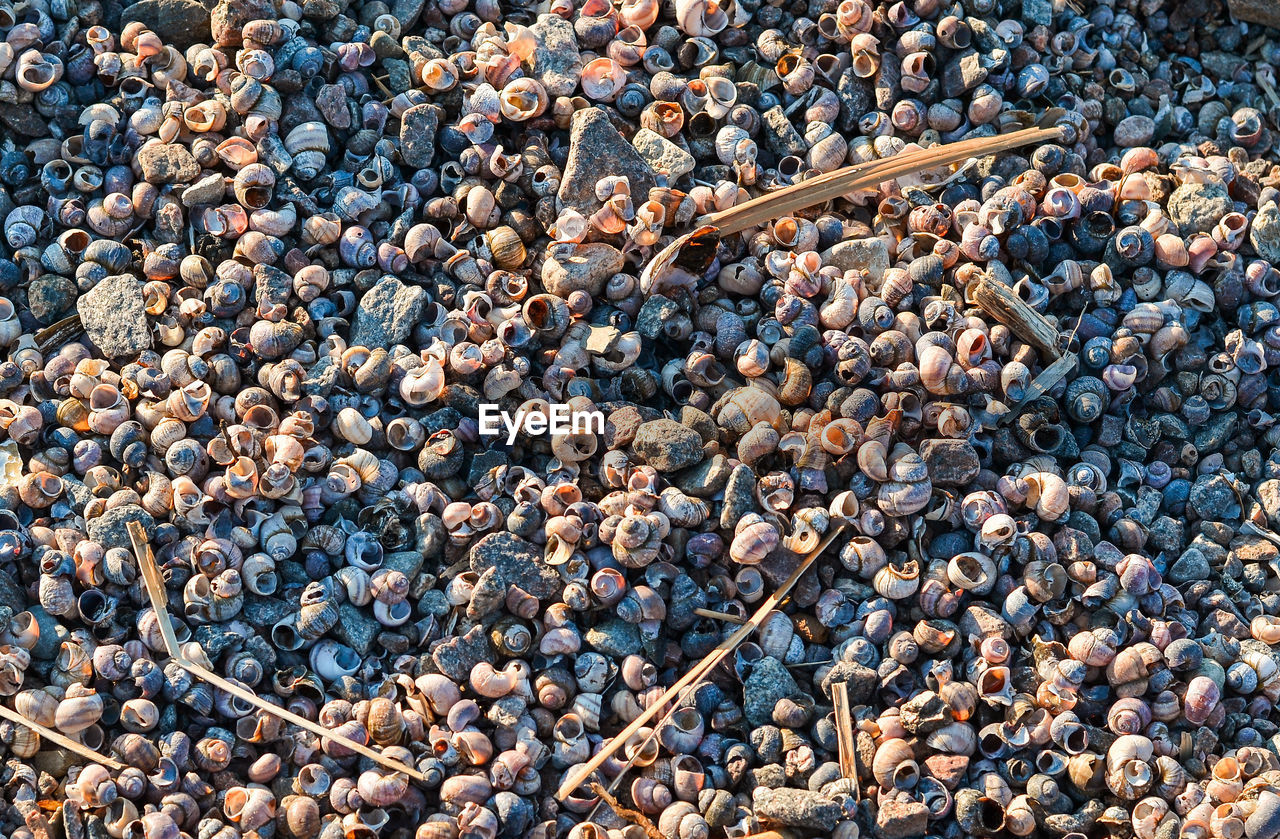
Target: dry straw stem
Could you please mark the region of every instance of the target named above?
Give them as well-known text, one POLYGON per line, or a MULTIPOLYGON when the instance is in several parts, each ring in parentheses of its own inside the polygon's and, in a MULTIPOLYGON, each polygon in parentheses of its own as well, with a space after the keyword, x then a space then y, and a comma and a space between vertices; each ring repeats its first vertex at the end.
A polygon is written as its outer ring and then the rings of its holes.
POLYGON ((697 224, 715 226, 722 236, 741 232, 809 207, 821 204, 859 190, 875 188, 882 183, 919 172, 1036 143, 1052 142, 1062 138, 1061 129, 1036 127, 989 137, 984 137, 902 153, 889 158, 857 164, 808 179, 798 184, 777 190, 722 211, 708 214, 698 219, 697 224))
POLYGON ((183 656, 168 613, 163 580, 146 538, 145 531, 138 521, 128 523, 129 533, 152 606, 156 614, 167 651, 177 664, 195 676, 259 708, 263 711, 312 732, 319 736, 336 742, 394 772, 401 772, 418 781, 426 781, 425 776, 416 769, 386 757, 365 745, 342 735, 337 734, 321 725, 262 699, 250 691, 227 680, 183 656))
POLYGON ((836 524, 813 551, 809 553, 790 576, 768 597, 763 600, 757 611, 728 638, 723 641, 684 676, 675 683, 593 757, 570 775, 557 790, 556 797, 562 801, 585 781, 668 703, 677 697, 687 688, 698 683, 741 643, 761 626, 766 618, 788 594, 801 577, 844 530, 848 524, 842 520, 836 524))
POLYGON ((126 765, 112 758, 103 755, 57 731, 48 728, 1 704, 0 705, 0 716, 13 722, 24 726, 36 732, 44 739, 89 760, 100 764, 115 771, 121 771, 125 769, 126 765))
POLYGON ((733 614, 701 608, 695 608, 693 611, 695 615, 712 619, 725 621, 730 623, 739 624, 745 623, 746 619, 733 614))
POLYGON ((854 779, 856 775, 856 740, 846 682, 837 682, 832 685, 833 710, 836 727, 839 764, 843 778, 854 779))

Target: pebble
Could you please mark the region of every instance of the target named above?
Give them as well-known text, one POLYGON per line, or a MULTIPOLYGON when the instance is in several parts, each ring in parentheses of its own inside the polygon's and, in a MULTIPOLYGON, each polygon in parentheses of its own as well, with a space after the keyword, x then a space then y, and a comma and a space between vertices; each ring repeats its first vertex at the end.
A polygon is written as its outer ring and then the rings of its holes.
POLYGON ((209 9, 195 0, 140 0, 125 7, 121 17, 122 23, 137 21, 143 23, 164 41, 184 50, 197 43, 208 43, 212 36, 209 9))
POLYGON ((951 439, 930 439, 920 443, 919 454, 928 467, 930 478, 934 486, 965 486, 976 478, 981 470, 981 466, 976 450, 968 441, 951 439))
POLYGON ((419 168, 429 167, 434 159, 439 118, 437 106, 429 102, 409 107, 402 117, 400 130, 401 154, 407 165, 419 168))
POLYGON ((744 686, 745 703, 744 714, 749 725, 758 726, 771 724, 774 707, 779 700, 796 695, 800 689, 791 674, 783 663, 774 657, 766 656, 754 664, 744 686))
POLYGON ((821 254, 823 263, 835 266, 842 271, 855 270, 866 270, 872 283, 879 282, 885 272, 890 266, 888 247, 884 240, 879 238, 864 238, 860 239, 849 239, 838 243, 821 254))
POLYGON ((557 14, 543 13, 529 28, 537 40, 534 50, 526 62, 529 74, 544 85, 549 97, 574 95, 582 73, 583 63, 573 26, 568 20, 557 14))
POLYGON ((505 531, 487 534, 479 539, 470 549, 470 569, 478 575, 493 567, 505 586, 518 587, 537 598, 542 599, 553 596, 561 582, 556 570, 542 561, 542 551, 530 543, 511 533, 505 531))
POLYGON ((235 46, 243 42, 242 31, 245 24, 251 21, 263 19, 274 20, 278 18, 278 4, 273 0, 219 0, 212 10, 209 23, 212 38, 218 46, 235 46))
POLYGON ((144 179, 150 183, 161 185, 190 182, 199 176, 201 170, 199 165, 186 147, 176 144, 154 141, 146 144, 137 152, 137 163, 142 172, 144 179))
POLYGON ((155 527, 155 519, 141 507, 135 504, 124 504, 107 510, 100 516, 88 520, 87 526, 90 538, 107 548, 116 547, 132 549, 132 542, 128 533, 128 523, 135 521, 140 522, 150 537, 155 527))
POLYGON ((638 457, 651 466, 663 473, 675 472, 700 462, 704 456, 702 439, 697 432, 673 420, 663 418, 647 422, 639 426, 631 446, 638 457))
POLYGON ((757 815, 764 821, 784 826, 820 830, 829 830, 841 816, 840 806, 834 800, 815 792, 790 788, 780 788, 767 791, 763 789, 757 790, 753 797, 757 815))
POLYGON ((879 839, 907 839, 925 835, 930 814, 928 808, 924 803, 900 799, 892 799, 881 805, 877 813, 875 836, 879 839))
POLYGON ((671 183, 696 169, 696 161, 693 155, 659 134, 646 128, 640 128, 632 139, 632 143, 640 154, 655 172, 665 174, 671 183))
POLYGON ((609 174, 628 178, 631 194, 635 196, 647 196, 650 189, 657 185, 653 171, 643 157, 618 131, 610 122, 604 111, 598 108, 589 107, 575 112, 572 119, 568 157, 564 166, 558 197, 560 206, 572 208, 588 216, 602 205, 595 192, 600 161, 608 161, 609 174))
POLYGON ((363 296, 357 309, 351 340, 353 344, 370 347, 388 347, 402 342, 408 337, 413 326, 420 321, 424 309, 429 300, 426 291, 421 287, 408 285, 395 277, 388 275, 383 277, 363 296))
POLYGON ((609 278, 622 270, 625 263, 625 256, 611 245, 601 242, 579 244, 567 243, 553 246, 549 251, 542 267, 541 279, 548 292, 564 298, 574 291, 586 291, 595 297, 601 294, 609 278))
POLYGON ((1220 182, 1182 184, 1169 197, 1168 210, 1171 219, 1178 227, 1183 237, 1198 232, 1210 232, 1222 216, 1231 211, 1232 203, 1227 190, 1220 182))
POLYGON ((143 301, 143 284, 132 275, 122 274, 105 278, 78 299, 76 307, 86 334, 90 341, 108 358, 128 358, 152 347, 152 335, 148 322, 143 301))

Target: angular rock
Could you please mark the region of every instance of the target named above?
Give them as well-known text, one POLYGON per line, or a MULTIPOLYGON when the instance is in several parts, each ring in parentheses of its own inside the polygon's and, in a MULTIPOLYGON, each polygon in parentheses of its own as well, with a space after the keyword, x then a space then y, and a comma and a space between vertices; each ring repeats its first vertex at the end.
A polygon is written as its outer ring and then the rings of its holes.
POLYGON ((761 130, 767 147, 779 156, 793 155, 802 156, 808 151, 804 139, 792 124, 781 105, 777 105, 761 113, 761 130))
POLYGON ((642 424, 637 430, 632 446, 636 454, 648 464, 662 472, 673 472, 694 465, 703 459, 702 441, 697 432, 673 420, 663 418, 642 424))
POLYGON ((724 489, 732 472, 728 459, 723 455, 717 454, 674 477, 671 482, 689 496, 701 498, 711 498, 724 489))
POLYGON ((930 811, 924 803, 908 800, 892 799, 887 801, 879 808, 874 832, 877 839, 907 839, 926 835, 930 811))
POLYGON ((399 551, 388 554, 384 557, 382 568, 403 572, 411 581, 421 569, 423 562, 423 558, 421 552, 409 550, 411 551, 399 551))
POLYGON ((418 168, 430 167, 434 157, 436 136, 439 122, 439 116, 436 106, 430 103, 422 103, 411 107, 401 116, 400 141, 401 156, 406 165, 418 168))
POLYGON ((463 636, 452 636, 438 645, 432 652, 432 658, 441 673, 458 682, 463 682, 467 680, 473 667, 481 661, 493 661, 494 649, 489 641, 484 627, 476 625, 463 636))
POLYGON ((619 620, 608 620, 586 630, 583 639, 586 645, 606 656, 617 659, 639 652, 642 642, 638 626, 619 620))
POLYGON ((201 170, 199 165, 185 146, 157 141, 147 143, 137 153, 137 160, 145 181, 158 186, 176 183, 187 183, 199 176, 201 170))
POLYGON ((355 322, 351 336, 351 345, 388 348, 407 339, 413 326, 419 321, 423 309, 429 300, 425 290, 417 286, 410 286, 391 276, 385 276, 364 294, 357 308, 355 322))
POLYGON ((1232 210, 1232 201, 1225 186, 1219 183, 1190 183, 1177 187, 1169 198, 1167 210, 1169 217, 1178 227, 1182 236, 1189 236, 1198 232, 1210 232, 1220 219, 1232 210))
POLYGON ((782 662, 772 657, 764 657, 754 665, 744 685, 744 714, 749 725, 757 726, 771 725, 774 707, 779 700, 796 694, 799 689, 793 677, 782 662))
POLYGON ((77 300, 77 286, 70 278, 55 274, 44 274, 32 282, 28 289, 27 301, 32 315, 42 324, 50 324, 66 315, 77 300))
POLYGON ((877 672, 857 662, 845 661, 838 661, 823 679, 820 686, 829 701, 832 695, 832 686, 837 683, 846 683, 850 703, 855 704, 863 704, 869 701, 877 683, 877 672))
POLYGON ((27 606, 26 596, 23 590, 8 572, 0 571, 0 607, 5 607, 16 613, 26 610, 27 606))
POLYGON ((878 282, 890 265, 887 246, 884 240, 878 238, 849 239, 836 244, 822 254, 823 265, 833 265, 841 270, 860 269, 868 271, 874 284, 878 282))
POLYGON ((829 831, 844 815, 838 803, 832 799, 815 792, 792 788, 778 788, 770 790, 757 790, 753 799, 756 809, 756 814, 762 821, 778 825, 829 831))
POLYGON ((417 22, 425 5, 425 0, 393 0, 391 7, 391 14, 400 21, 401 32, 410 32, 417 22))
POLYGON ((641 128, 632 139, 633 145, 654 171, 666 174, 672 182, 693 171, 696 165, 693 155, 661 135, 646 128, 641 128))
POLYGON ((1273 201, 1260 209, 1250 225, 1249 240, 1261 257, 1269 262, 1276 263, 1280 262, 1280 208, 1273 201))
POLYGON ((636 318, 636 329, 643 337, 655 340, 664 333, 664 327, 672 319, 682 316, 682 309, 672 300, 659 294, 655 294, 647 297, 636 318))
POLYGON ((374 642, 383 629, 382 625, 369 614, 367 609, 361 609, 349 603, 343 603, 339 608, 339 621, 332 631, 334 635, 362 656, 366 656, 373 650, 374 642))
POLYGON ((923 763, 924 773, 936 779, 949 789, 954 789, 963 778, 967 770, 970 761, 969 756, 949 754, 935 754, 925 759, 923 763))
POLYGON ((932 483, 936 486, 959 487, 964 486, 976 478, 981 468, 977 452, 968 441, 953 439, 928 439, 919 445, 919 454, 926 463, 932 483))
POLYGON ((541 275, 543 286, 550 293, 566 299, 572 291, 585 290, 594 297, 600 296, 609 278, 621 271, 625 264, 625 258, 621 252, 609 244, 598 243, 561 243, 553 245, 548 249, 541 275))
POLYGON ((632 196, 646 196, 657 183, 652 169, 636 149, 613 127, 604 111, 593 106, 574 112, 571 127, 569 153, 563 172, 558 198, 559 204, 589 215, 602 205, 595 195, 596 182, 607 175, 623 176, 628 179, 632 196))
POLYGON ((1168 580, 1175 585, 1198 580, 1207 580, 1213 571, 1208 560, 1202 552, 1195 548, 1188 548, 1168 570, 1168 580))
POLYGON ((187 208, 220 203, 226 194, 226 182, 224 176, 220 173, 213 173, 199 180, 182 190, 180 199, 187 208))
POLYGON ((48 123, 35 109, 30 103, 6 103, 0 110, 0 122, 10 130, 18 134, 35 138, 43 138, 48 134, 49 128, 48 123))
POLYGON ((945 97, 954 98, 986 81, 989 72, 981 65, 981 57, 977 51, 971 48, 965 52, 950 59, 942 73, 941 80, 945 97))
POLYGON ((560 15, 542 14, 537 21, 529 27, 536 39, 536 46, 533 53, 525 62, 528 73, 542 83, 550 98, 572 95, 578 85, 583 66, 575 33, 572 24, 560 15))
POLYGON ((183 51, 197 43, 207 43, 211 40, 210 11, 202 4, 193 0, 139 0, 124 9, 121 15, 121 24, 136 21, 141 22, 154 32, 167 44, 171 44, 183 51))
POLYGON ((549 598, 557 592, 561 581, 556 569, 543 563, 543 553, 532 544, 509 532, 496 532, 485 535, 470 548, 470 568, 479 575, 492 566, 498 571, 507 586, 517 586, 539 599, 549 598))
POLYGON ((1228 0, 1228 7, 1232 16, 1239 20, 1261 24, 1268 27, 1280 29, 1280 7, 1272 0, 1228 0))
POLYGON ((135 356, 152 346, 152 338, 143 302, 143 284, 132 275, 116 275, 104 279, 79 298, 76 307, 87 337, 107 358, 122 358, 135 356))
POLYGON ((243 26, 250 21, 261 19, 278 20, 278 4, 273 0, 220 0, 210 14, 209 25, 211 36, 217 46, 239 46, 243 39, 242 32, 243 26))
POLYGON ((136 521, 142 524, 149 537, 154 533, 155 519, 141 507, 133 504, 125 504, 107 510, 100 516, 88 520, 87 529, 89 538, 107 548, 118 547, 131 549, 132 544, 128 531, 128 523, 136 521))
POLYGON ((1219 521, 1238 518, 1240 514, 1240 502, 1230 482, 1220 474, 1200 476, 1192 487, 1188 501, 1190 508, 1201 519, 1219 521))

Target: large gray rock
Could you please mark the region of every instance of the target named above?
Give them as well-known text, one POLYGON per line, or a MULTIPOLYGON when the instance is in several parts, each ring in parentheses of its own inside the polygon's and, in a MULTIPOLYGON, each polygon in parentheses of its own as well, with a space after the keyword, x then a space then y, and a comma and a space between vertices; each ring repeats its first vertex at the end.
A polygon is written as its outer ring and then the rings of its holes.
POLYGON ((435 143, 439 120, 436 106, 430 103, 421 103, 406 110, 402 116, 400 133, 401 155, 406 165, 418 168, 430 167, 434 157, 435 143))
POLYGON ((278 4, 273 0, 219 0, 211 12, 209 24, 212 38, 217 46, 239 46, 243 39, 242 28, 250 21, 263 19, 278 20, 278 4))
POLYGON ((210 11, 202 4, 193 0, 140 0, 124 9, 121 15, 121 25, 134 21, 141 22, 154 32, 167 44, 171 44, 183 51, 195 43, 207 43, 211 40, 210 11))
POLYGON ((757 816, 767 823, 826 831, 830 831, 838 820, 844 815, 838 803, 832 799, 812 791, 785 787, 771 790, 760 788, 753 796, 757 816))
POLYGON ((663 418, 644 423, 638 428, 632 446, 637 455, 647 464, 662 472, 674 472, 700 462, 703 458, 702 439, 696 431, 673 420, 663 418))
POLYGON ((601 178, 609 175, 624 176, 628 178, 631 194, 637 201, 646 200, 649 192, 657 183, 652 169, 636 149, 614 128, 605 112, 597 107, 588 107, 574 113, 571 126, 569 151, 558 196, 560 204, 577 210, 585 215, 592 213, 602 205, 595 195, 596 185, 601 178))
POLYGON ((77 300, 77 309, 87 337, 107 358, 123 358, 135 356, 152 346, 152 338, 146 315, 143 299, 143 284, 132 275, 118 275, 105 278, 77 300))
POLYGON ((792 696, 799 692, 796 682, 782 662, 772 657, 764 657, 754 665, 744 685, 744 714, 749 725, 756 727, 772 724, 773 709, 779 700, 792 696))
POLYGON ((178 183, 188 183, 200 175, 200 167, 186 147, 176 144, 157 142, 150 142, 141 148, 137 154, 138 165, 146 182, 157 186, 178 183))
POLYGON ((526 69, 532 77, 542 83, 550 98, 572 95, 580 80, 583 64, 572 24, 561 16, 553 14, 543 14, 530 28, 536 39, 536 46, 533 53, 525 62, 526 69))
POLYGON ((495 569, 507 587, 518 587, 540 600, 549 598, 559 590, 560 582, 559 575, 554 568, 543 561, 543 553, 531 543, 509 532, 496 532, 485 535, 471 547, 469 558, 471 570, 480 575, 491 567, 495 569))
POLYGON ((887 244, 880 238, 868 237, 863 239, 852 239, 839 242, 822 254, 823 265, 832 265, 843 271, 854 269, 864 270, 868 272, 873 283, 877 283, 890 265, 887 244))
POLYGON ((1189 236, 1198 232, 1210 232, 1221 218, 1232 210, 1232 202, 1225 186, 1218 183, 1189 183, 1178 187, 1169 198, 1167 209, 1170 218, 1178 227, 1182 236, 1189 236))
POLYGON ((947 439, 931 439, 920 443, 920 456, 926 463, 932 483, 936 486, 959 487, 964 486, 977 477, 981 467, 976 451, 967 440, 947 439))
POLYGON ((661 135, 646 128, 641 128, 632 139, 632 143, 655 172, 665 173, 672 182, 693 171, 696 165, 695 158, 687 151, 661 135))
POLYGON ((385 276, 364 294, 357 308, 355 322, 351 336, 351 345, 358 346, 388 348, 407 339, 413 327, 419 320, 428 301, 427 293, 422 287, 407 285, 393 276, 385 276))
POLYGON ((155 521, 141 506, 130 504, 126 504, 106 510, 101 516, 87 520, 87 527, 89 538, 107 548, 117 547, 131 549, 132 544, 128 530, 128 524, 133 521, 141 522, 149 538, 154 531, 155 521))
POLYGON ((621 271, 625 264, 625 259, 622 253, 608 243, 557 243, 548 248, 541 275, 543 286, 548 292, 565 299, 574 291, 583 289, 594 297, 600 296, 609 278, 621 271))
POLYGON ((1249 236, 1250 242, 1261 257, 1271 263, 1280 263, 1280 208, 1272 201, 1260 209, 1251 224, 1249 236))

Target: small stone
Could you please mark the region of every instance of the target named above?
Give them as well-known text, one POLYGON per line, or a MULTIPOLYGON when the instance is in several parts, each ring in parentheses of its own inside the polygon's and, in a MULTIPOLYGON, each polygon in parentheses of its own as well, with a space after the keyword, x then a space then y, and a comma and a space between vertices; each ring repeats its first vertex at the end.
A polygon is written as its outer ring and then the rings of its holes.
POLYGON ((356 607, 349 603, 342 603, 339 608, 340 619, 332 631, 334 635, 362 656, 368 655, 373 649, 376 638, 384 631, 384 627, 368 614, 368 610, 356 607))
POLYGON ((882 839, 905 839, 926 835, 930 812, 928 807, 923 803, 906 799, 897 798, 888 800, 881 805, 877 813, 874 835, 882 839))
POLYGON ((602 205, 595 195, 596 183, 605 173, 628 178, 631 196, 646 196, 657 183, 652 169, 636 149, 613 127, 604 111, 593 106, 574 112, 571 126, 569 150, 558 195, 559 204, 589 215, 602 205), (606 169, 601 168, 601 161, 609 161, 606 169))
POLYGON ((981 57, 977 51, 971 48, 965 52, 950 59, 947 63, 941 77, 943 93, 948 98, 958 97, 965 92, 974 88, 986 80, 988 73, 981 63, 981 57))
POLYGON ((132 544, 128 530, 128 523, 136 521, 141 523, 149 539, 153 535, 155 527, 155 519, 141 507, 134 504, 124 504, 107 510, 100 516, 88 520, 87 529, 89 538, 107 548, 119 547, 132 550, 132 544))
POLYGON ((823 679, 820 686, 829 701, 832 696, 832 686, 837 683, 846 683, 850 703, 855 704, 865 704, 870 700, 878 681, 875 671, 857 662, 839 661, 834 664, 832 668, 823 679))
POLYGON ((621 271, 625 264, 625 258, 619 250, 607 243, 562 243, 553 245, 548 249, 541 275, 543 286, 550 293, 565 299, 574 291, 585 290, 594 297, 600 297, 609 278, 621 271))
POLYGON ((133 276, 123 274, 105 278, 78 299, 76 307, 86 334, 90 341, 108 358, 125 358, 134 356, 152 347, 152 337, 143 302, 143 284, 133 276))
POLYGON ((70 311, 76 300, 78 293, 75 283, 69 278, 54 274, 44 274, 32 282, 28 290, 28 305, 32 315, 42 324, 50 324, 59 319, 70 311))
POLYGON ((878 238, 849 239, 838 243, 822 254, 822 264, 834 266, 842 271, 856 269, 868 271, 872 284, 878 283, 890 264, 887 245, 883 239, 878 238))
POLYGON ((400 141, 400 152, 405 164, 417 168, 428 168, 433 161, 439 122, 439 116, 436 106, 430 103, 422 103, 411 107, 401 116, 400 141))
POLYGON ((572 24, 560 15, 547 13, 540 15, 538 20, 529 27, 536 40, 535 50, 526 61, 526 69, 531 76, 543 84, 550 98, 572 95, 577 88, 583 67, 580 51, 572 24))
POLYGON ((1170 218, 1179 228, 1180 233, 1185 237, 1198 232, 1210 232, 1222 217, 1232 210, 1232 202, 1225 186, 1215 182, 1185 184, 1176 188, 1168 200, 1167 211, 1170 218))
POLYGON ((146 144, 137 153, 137 163, 146 182, 158 186, 176 183, 187 183, 198 177, 201 170, 199 165, 185 146, 154 141, 146 144))
POLYGON ((646 128, 641 128, 632 139, 632 143, 654 171, 666 174, 672 182, 693 171, 696 165, 693 155, 661 135, 646 128))
POLYGON ((494 661, 494 651, 483 626, 476 625, 463 636, 453 636, 440 643, 432 652, 432 659, 442 674, 460 683, 466 681, 475 665, 482 661, 494 661))
POLYGON ((59 619, 49 613, 39 603, 33 603, 26 608, 34 617, 39 628, 39 636, 35 647, 30 651, 34 660, 47 660, 52 659, 59 649, 62 642, 68 638, 69 632, 59 619))
POLYGON ((223 175, 218 172, 204 177, 182 190, 181 199, 183 205, 189 208, 220 203, 226 194, 226 181, 223 175))
POLYGON ((755 663, 744 685, 744 714, 748 724, 756 727, 772 724, 773 709, 779 700, 799 693, 799 689, 794 679, 783 663, 775 658, 767 656, 755 663))
POLYGON ((1193 484, 1188 501, 1189 506, 1199 518, 1216 521, 1239 518, 1240 512, 1240 503, 1230 483, 1220 474, 1203 475, 1193 484))
POLYGON ((423 564, 423 556, 419 551, 397 551, 384 556, 382 568, 399 571, 411 580, 419 573, 423 564))
POLYGON ((584 643, 596 651, 613 659, 618 659, 641 651, 642 641, 638 626, 619 620, 607 620, 588 629, 583 636, 584 643))
POLYGON ((321 86, 315 97, 315 104, 325 121, 334 128, 344 130, 352 126, 352 113, 349 105, 347 88, 338 84, 327 84, 321 86))
POLYGON ((645 420, 638 407, 633 405, 626 405, 611 412, 606 418, 604 436, 605 445, 609 449, 618 449, 628 447, 635 438, 636 432, 640 426, 645 420))
POLYGON ((400 21, 401 32, 411 31, 418 21, 422 11, 426 4, 425 0, 393 0, 391 7, 391 15, 400 21))
POLYGON ((1249 236, 1250 242, 1261 257, 1269 262, 1280 263, 1280 209, 1275 202, 1270 202, 1260 209, 1252 221, 1249 236))
POLYGON ((811 791, 785 787, 767 790, 757 790, 753 797, 757 817, 766 822, 783 826, 829 831, 844 815, 838 803, 830 798, 811 791))
POLYGON ((1168 581, 1173 584, 1180 584, 1197 580, 1207 580, 1211 576, 1212 570, 1208 560, 1202 552, 1194 548, 1188 548, 1168 570, 1168 581))
POLYGON ((674 472, 700 462, 703 458, 702 440, 696 431, 670 419, 658 419, 643 424, 638 428, 632 447, 637 456, 660 472, 674 472))
MULTIPOLYGON (((1273 543, 1261 537, 1242 535, 1233 539, 1230 545, 1231 555, 1243 563, 1269 563, 1280 559, 1280 549, 1273 543)), ((1275 483, 1269 481, 1265 483, 1275 483)))
POLYGON ((277 20, 279 16, 278 6, 275 0, 220 0, 210 14, 209 29, 216 46, 239 46, 243 41, 242 30, 245 24, 251 21, 262 19, 277 20))
POLYGON ((807 148, 804 139, 795 128, 781 106, 777 105, 761 113, 761 130, 767 147, 779 156, 793 155, 802 156, 806 154, 807 148))
POLYGON ((121 24, 136 21, 143 23, 166 43, 171 44, 184 52, 191 46, 198 43, 208 43, 211 39, 211 14, 207 7, 195 0, 139 0, 125 8, 121 14, 121 24))
POLYGON ((1129 148, 1147 145, 1154 136, 1156 128, 1154 120, 1147 116, 1136 114, 1125 118, 1116 125, 1112 135, 1116 145, 1123 148, 1129 148))
POLYGON ((1272 0, 1228 0, 1228 6, 1231 16, 1239 20, 1261 24, 1273 28, 1280 29, 1280 7, 1272 0))
POLYGON ((0 606, 7 608, 16 614, 27 609, 26 597, 22 589, 8 572, 0 571, 0 606))
POLYGON ((45 138, 49 132, 49 125, 30 103, 5 103, 0 109, 0 122, 15 133, 29 137, 38 138, 45 138))
POLYGON ((221 655, 233 646, 243 641, 242 637, 233 632, 229 632, 222 626, 214 624, 207 624, 196 627, 193 633, 195 639, 212 661, 216 661, 221 655))
POLYGON ((422 312, 428 301, 428 295, 423 288, 406 284, 393 276, 385 276, 364 294, 357 309, 350 342, 352 346, 381 347, 388 348, 407 339, 413 326, 419 322, 422 312))
POLYGON ((707 499, 711 498, 724 489, 733 470, 728 459, 724 455, 716 454, 672 478, 672 483, 689 496, 707 499))
POLYGON ((659 294, 654 294, 647 297, 636 318, 636 329, 642 336, 651 340, 657 340, 659 336, 664 334, 664 328, 669 321, 681 314, 681 309, 674 301, 659 294))
POLYGON ((935 754, 925 759, 923 763, 925 774, 936 779, 949 789, 954 789, 964 777, 970 761, 969 757, 963 755, 947 754, 935 754))
POLYGON ((1154 550, 1169 553, 1179 553, 1185 545, 1185 523, 1169 516, 1158 516, 1148 527, 1150 533, 1148 542, 1154 550))
POLYGON ((837 85, 836 92, 841 102, 838 127, 843 133, 854 129, 860 117, 875 109, 873 105, 873 86, 868 80, 858 77, 851 67, 842 73, 837 85))
POLYGON ((554 568, 545 564, 542 551, 532 544, 509 532, 496 532, 485 535, 470 548, 470 566, 472 571, 479 574, 491 567, 496 568, 507 586, 518 586, 540 600, 554 595, 559 589, 561 582, 559 575, 554 568))
MULTIPOLYGON (((296 605, 274 596, 259 596, 247 593, 242 610, 242 618, 251 625, 261 627, 269 627, 288 617, 294 612, 296 605)), ((310 582, 309 578, 305 578, 300 584, 310 582)), ((296 567, 297 563, 289 563, 296 567)), ((278 573, 281 566, 277 565, 278 573)))
POLYGON ((900 717, 903 727, 910 733, 921 736, 937 730, 954 721, 948 706, 934 691, 924 691, 910 699, 901 706, 900 717))
POLYGON ((977 452, 967 440, 949 439, 929 439, 920 444, 919 453, 927 466, 933 486, 960 487, 967 485, 977 477, 981 468, 977 452))
POLYGON ((1053 6, 1051 0, 1022 0, 1021 8, 1023 21, 1033 26, 1037 25, 1052 26, 1053 6))

